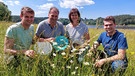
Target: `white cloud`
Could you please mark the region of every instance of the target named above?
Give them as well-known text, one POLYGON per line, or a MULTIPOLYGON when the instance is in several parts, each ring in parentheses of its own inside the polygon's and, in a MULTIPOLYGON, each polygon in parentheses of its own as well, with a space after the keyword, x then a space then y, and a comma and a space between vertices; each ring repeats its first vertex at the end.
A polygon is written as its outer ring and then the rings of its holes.
POLYGON ((51 8, 49 7, 55 6, 51 3, 47 3, 39 6, 37 7, 42 10, 47 10, 51 8))
POLYGON ((0 2, 5 2, 2 0, 0 0, 0 2))
POLYGON ((13 2, 17 5, 20 5, 20 2, 19 1, 15 1, 13 2))
POLYGON ((6 4, 13 6, 14 6, 14 2, 12 1, 6 1, 6 4))
POLYGON ((19 1, 15 1, 9 0, 10 1, 6 1, 6 4, 13 6, 16 5, 20 5, 20 2, 19 1))
POLYGON ((46 0, 49 1, 58 1, 56 0, 46 0))
POLYGON ((95 2, 91 0, 59 0, 60 4, 61 7, 64 8, 68 8, 79 7, 83 8, 83 6, 88 5, 95 4, 95 2))
POLYGON ((39 6, 36 7, 38 7, 38 11, 34 12, 36 13, 36 16, 45 15, 47 15, 49 11, 49 9, 53 6, 55 5, 52 3, 47 3, 39 6))
POLYGON ((35 15, 37 16, 44 15, 42 14, 46 15, 48 11, 39 11, 35 12, 35 15))

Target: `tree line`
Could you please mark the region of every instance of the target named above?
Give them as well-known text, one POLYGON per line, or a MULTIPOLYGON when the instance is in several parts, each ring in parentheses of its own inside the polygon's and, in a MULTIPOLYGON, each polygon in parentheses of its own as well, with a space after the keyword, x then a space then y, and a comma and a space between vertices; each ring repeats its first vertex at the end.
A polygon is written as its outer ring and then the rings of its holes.
MULTIPOLYGON (((1 2, 0 3, 0 21, 8 21, 17 22, 21 21, 20 16, 14 16, 16 15, 12 16, 11 13, 12 13, 8 8, 8 6, 1 2)), ((114 16, 115 20, 116 20, 116 24, 119 25, 135 25, 135 15, 123 14, 125 15, 120 15, 114 16)), ((96 19, 92 19, 82 18, 81 20, 88 25, 103 25, 103 19, 105 18, 99 17, 96 19)), ((37 24, 41 21, 48 18, 49 17, 35 17, 34 23, 37 24)), ((70 22, 68 18, 59 18, 58 20, 62 22, 64 26, 65 25, 66 25, 70 22)))
POLYGON ((0 2, 0 21, 10 21, 11 19, 11 11, 9 10, 7 5, 6 5, 2 2, 0 2))

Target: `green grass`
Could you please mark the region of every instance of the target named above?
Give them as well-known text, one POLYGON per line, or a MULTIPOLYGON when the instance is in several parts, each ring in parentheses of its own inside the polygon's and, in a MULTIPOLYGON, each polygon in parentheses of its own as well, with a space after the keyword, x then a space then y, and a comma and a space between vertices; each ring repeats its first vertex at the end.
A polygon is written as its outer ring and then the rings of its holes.
MULTIPOLYGON (((14 24, 11 22, 0 22, 0 51, 0 76, 35 76, 70 76, 104 76, 105 72, 106 71, 100 71, 100 69, 99 68, 100 73, 96 74, 95 73, 96 68, 93 66, 94 62, 93 62, 91 57, 88 55, 86 55, 82 64, 78 64, 76 58, 76 54, 69 54, 69 49, 67 48, 66 50, 59 53, 55 53, 53 52, 49 55, 39 55, 37 54, 35 58, 28 61, 23 59, 24 56, 21 56, 20 59, 21 64, 20 66, 15 69, 17 70, 8 71, 8 69, 4 63, 3 58, 3 57, 4 39, 7 28, 12 24, 14 24), (62 55, 63 52, 67 53, 65 54, 67 55, 62 55)), ((127 51, 126 50, 128 59, 129 62, 128 67, 126 71, 123 76, 134 76, 135 74, 135 63, 134 65, 135 59, 135 30, 121 29, 118 30, 122 32, 126 35, 128 43, 128 47, 129 47, 127 51)), ((100 33, 104 31, 104 29, 89 29, 89 31, 91 39, 90 46, 92 45, 93 41, 95 41, 98 37, 100 34, 100 33)), ((115 74, 111 74, 114 76, 119 76, 116 72, 115 74)), ((35 27, 36 29, 36 25, 35 23, 35 27)), ((32 45, 32 47, 31 50, 33 47, 32 45)))

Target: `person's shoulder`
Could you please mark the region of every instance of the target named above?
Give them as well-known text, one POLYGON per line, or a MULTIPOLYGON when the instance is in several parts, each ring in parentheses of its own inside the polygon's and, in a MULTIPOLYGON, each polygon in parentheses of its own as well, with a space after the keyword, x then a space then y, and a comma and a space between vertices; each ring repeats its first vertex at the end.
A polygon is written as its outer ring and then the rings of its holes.
POLYGON ((8 27, 11 29, 17 28, 22 24, 19 22, 17 23, 15 23, 8 27))
POLYGON ((80 21, 80 26, 84 27, 88 27, 87 26, 83 21, 80 21))
POLYGON ((31 23, 30 28, 34 28, 34 25, 32 24, 31 23))
POLYGON ((65 26, 68 27, 72 24, 70 23, 65 26))
POLYGON ((108 33, 106 32, 101 32, 100 36, 101 35, 106 35, 108 33))
POLYGON ((87 25, 82 21, 80 21, 80 24, 87 25))
POLYGON ((57 22, 58 25, 63 25, 62 22, 58 21, 57 22))
POLYGON ((116 33, 120 34, 124 34, 124 33, 117 30, 116 29, 116 33))
POLYGON ((119 36, 124 37, 125 37, 125 34, 124 33, 117 30, 116 31, 116 32, 119 36))
POLYGON ((40 20, 39 24, 46 23, 47 23, 48 19, 45 19, 41 21, 40 20))
POLYGON ((48 19, 44 19, 46 20, 41 20, 43 21, 39 22, 38 26, 42 26, 47 24, 48 23, 48 19))

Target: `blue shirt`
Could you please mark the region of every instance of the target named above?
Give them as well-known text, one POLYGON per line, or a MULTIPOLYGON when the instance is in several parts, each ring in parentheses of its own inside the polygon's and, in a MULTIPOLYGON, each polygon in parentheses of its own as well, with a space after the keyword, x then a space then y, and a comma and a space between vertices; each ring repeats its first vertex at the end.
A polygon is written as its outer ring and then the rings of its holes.
POLYGON ((112 37, 108 36, 107 37, 107 32, 105 32, 101 33, 101 34, 98 39, 99 40, 97 40, 100 44, 101 42, 104 48, 105 53, 106 52, 109 57, 114 55, 118 54, 118 49, 128 49, 128 46, 126 38, 123 33, 120 32, 116 30, 116 32, 112 37))
POLYGON ((55 27, 53 28, 52 29, 48 22, 48 19, 47 19, 43 21, 41 21, 38 25, 38 26, 36 30, 36 36, 42 38, 47 38, 59 36, 63 36, 65 34, 65 30, 62 23, 58 21, 57 22, 55 27))
POLYGON ((32 44, 32 40, 34 36, 34 26, 32 25, 27 29, 23 29, 25 28, 21 25, 20 21, 19 23, 17 23, 13 25, 12 25, 8 28, 5 36, 9 38, 14 39, 14 44, 13 49, 18 50, 28 50, 29 49, 31 44, 32 44))

